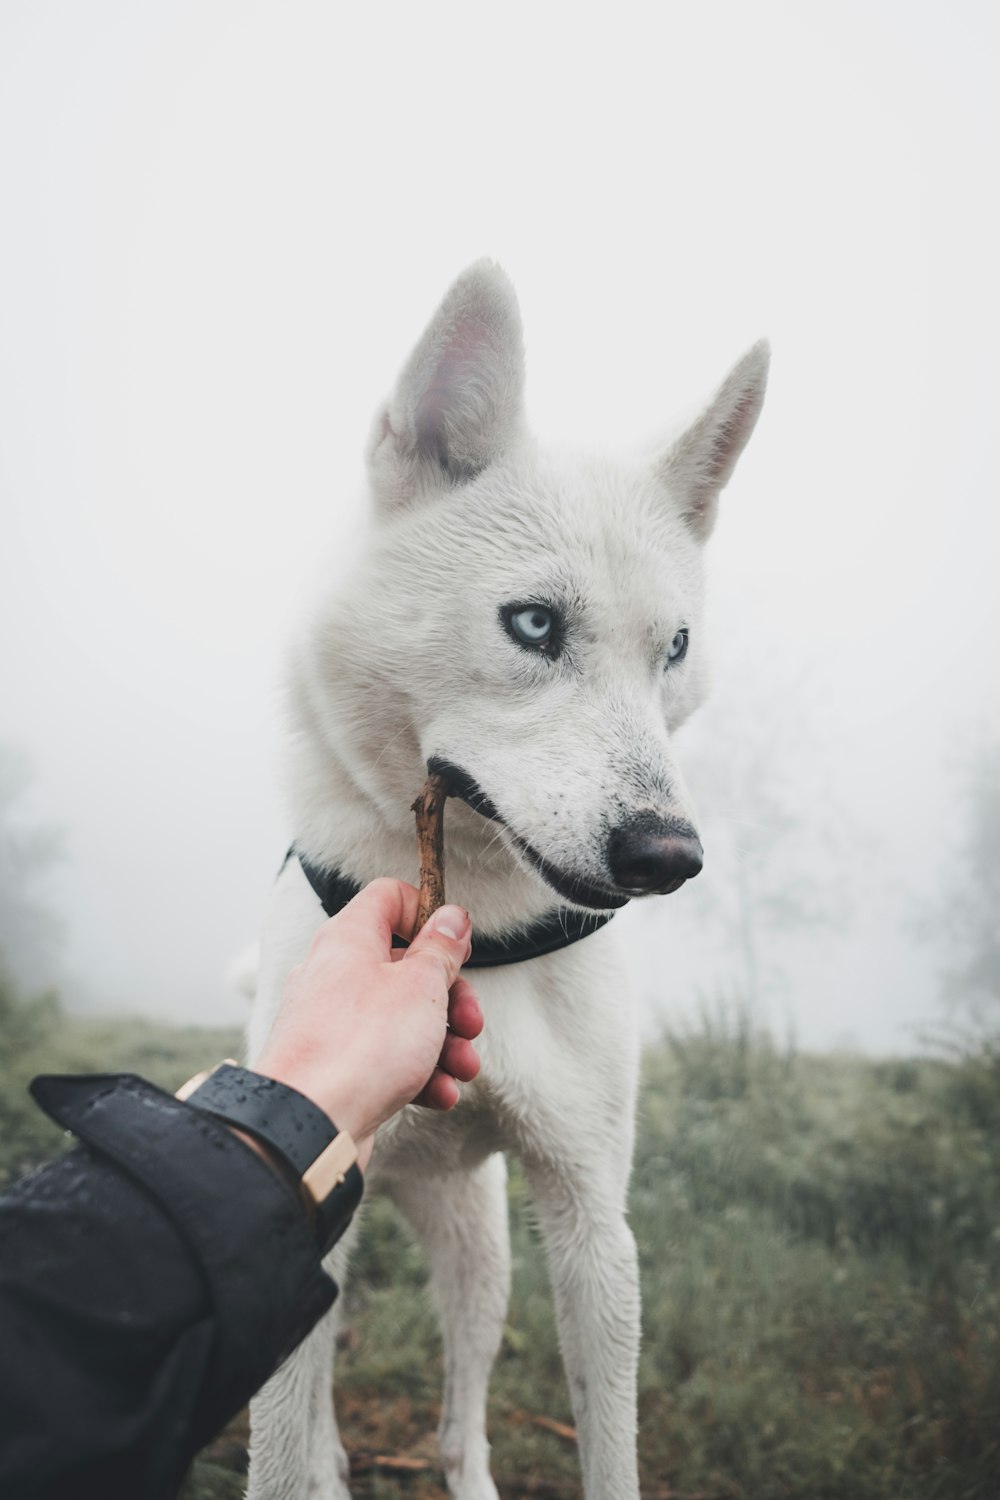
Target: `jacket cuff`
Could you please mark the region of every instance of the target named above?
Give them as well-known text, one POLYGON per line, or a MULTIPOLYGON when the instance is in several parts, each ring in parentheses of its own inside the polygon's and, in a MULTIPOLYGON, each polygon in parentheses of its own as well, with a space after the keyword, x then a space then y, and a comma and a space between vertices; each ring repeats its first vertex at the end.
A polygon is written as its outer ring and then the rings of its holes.
POLYGON ((44 1111, 100 1154, 111 1160, 157 1201, 201 1266, 216 1315, 217 1336, 212 1362, 220 1377, 245 1370, 248 1392, 256 1389, 312 1328, 338 1295, 336 1285, 321 1269, 315 1237, 299 1199, 251 1149, 222 1124, 135 1075, 37 1076, 29 1090, 44 1111))

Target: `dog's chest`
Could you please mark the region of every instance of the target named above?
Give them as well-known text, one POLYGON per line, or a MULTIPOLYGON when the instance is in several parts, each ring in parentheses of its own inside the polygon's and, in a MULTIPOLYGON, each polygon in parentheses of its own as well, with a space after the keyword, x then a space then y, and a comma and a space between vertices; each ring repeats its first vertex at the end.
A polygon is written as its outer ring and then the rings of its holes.
POLYGON ((485 1029, 477 1044, 483 1066, 476 1083, 464 1086, 458 1107, 444 1115, 418 1108, 407 1109, 380 1132, 375 1160, 380 1176, 427 1175, 470 1169, 499 1149, 526 1159, 556 1162, 594 1113, 596 1101, 606 1093, 610 1079, 619 1097, 628 1098, 635 1066, 632 1028, 617 1006, 609 1010, 607 980, 611 945, 594 936, 576 950, 525 965, 471 974, 484 1009, 485 1029))
POLYGON ((499 1115, 482 1097, 471 1097, 479 1091, 467 1086, 461 1105, 445 1115, 410 1107, 379 1131, 371 1176, 388 1181, 439 1176, 472 1169, 497 1150, 511 1150, 514 1144, 499 1115))
POLYGON ((487 1023, 477 1045, 482 1063, 479 1079, 463 1087, 459 1105, 445 1114, 412 1107, 398 1116, 379 1132, 376 1160, 381 1174, 392 1176, 469 1170, 498 1149, 521 1155, 532 1148, 547 1104, 545 1082, 555 1063, 558 1046, 538 995, 525 994, 525 985, 505 983, 491 975, 478 985, 487 1023))

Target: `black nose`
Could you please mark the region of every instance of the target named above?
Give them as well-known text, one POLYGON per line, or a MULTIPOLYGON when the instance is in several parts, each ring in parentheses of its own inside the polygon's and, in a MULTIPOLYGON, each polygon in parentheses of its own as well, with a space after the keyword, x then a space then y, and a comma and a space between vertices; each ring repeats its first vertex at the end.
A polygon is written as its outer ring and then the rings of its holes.
POLYGON ((687 880, 697 875, 702 868, 703 856, 702 845, 690 824, 646 814, 633 819, 610 832, 608 848, 608 861, 615 885, 635 895, 672 892, 687 880))

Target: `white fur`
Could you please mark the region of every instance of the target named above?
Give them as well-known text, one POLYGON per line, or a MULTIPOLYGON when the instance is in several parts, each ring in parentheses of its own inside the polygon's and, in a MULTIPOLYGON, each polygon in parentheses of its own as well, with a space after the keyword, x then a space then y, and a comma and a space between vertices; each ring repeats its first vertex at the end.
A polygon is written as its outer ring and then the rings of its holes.
MULTIPOLYGON (((416 879, 412 801, 433 755, 467 769, 502 813, 506 828, 452 800, 446 816, 448 898, 467 906, 480 933, 506 932, 562 904, 514 845, 512 829, 563 872, 608 888, 607 833, 643 811, 694 821, 670 737, 703 697, 702 550, 723 487, 758 415, 766 382, 767 346, 751 349, 695 423, 657 461, 641 467, 590 456, 547 453, 529 438, 523 421, 521 333, 515 296, 502 270, 484 261, 454 284, 375 421, 369 455, 375 521, 362 565, 315 623, 291 671, 290 781, 296 840, 310 856, 364 882, 379 875, 416 879), (554 661, 524 650, 502 628, 501 604, 558 600, 567 618, 566 648, 554 661), (687 658, 667 672, 665 654, 681 625, 691 632, 687 658)), ((409 1108, 380 1133, 368 1184, 391 1192, 426 1247, 445 1340, 446 1376, 440 1440, 449 1488, 457 1500, 493 1500, 484 1417, 487 1383, 503 1326, 509 1277, 503 1159, 495 1153, 513 1151, 524 1165, 547 1248, 587 1496, 634 1500, 639 1297, 634 1243, 625 1218, 638 1061, 637 1030, 612 925, 564 951, 518 965, 471 973, 486 1016, 480 1077, 448 1116, 409 1108)), ((329 1402, 334 1323, 327 1319, 252 1405, 251 1500, 341 1500, 347 1494, 345 1461, 329 1402)), ((248 1037, 251 1060, 264 1044, 288 970, 299 961, 323 913, 295 862, 278 879, 264 937, 260 989, 248 1037)), ((348 1250, 341 1245, 332 1260, 342 1286, 348 1250)))

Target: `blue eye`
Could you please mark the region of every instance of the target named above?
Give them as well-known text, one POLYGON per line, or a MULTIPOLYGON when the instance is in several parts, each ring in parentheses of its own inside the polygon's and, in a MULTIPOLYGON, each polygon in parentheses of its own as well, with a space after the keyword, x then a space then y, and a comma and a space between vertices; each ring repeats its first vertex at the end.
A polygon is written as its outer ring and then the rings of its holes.
POLYGON ((667 665, 674 665, 681 661, 687 653, 689 632, 687 628, 682 628, 674 636, 667 654, 667 665))
POLYGON ((501 611, 501 618, 509 633, 517 643, 550 655, 555 653, 557 630, 557 620, 553 610, 541 604, 507 605, 501 611))
POLYGON ((518 611, 511 616, 511 625, 515 633, 525 644, 538 645, 548 640, 552 632, 552 616, 548 610, 540 607, 532 607, 518 611))

